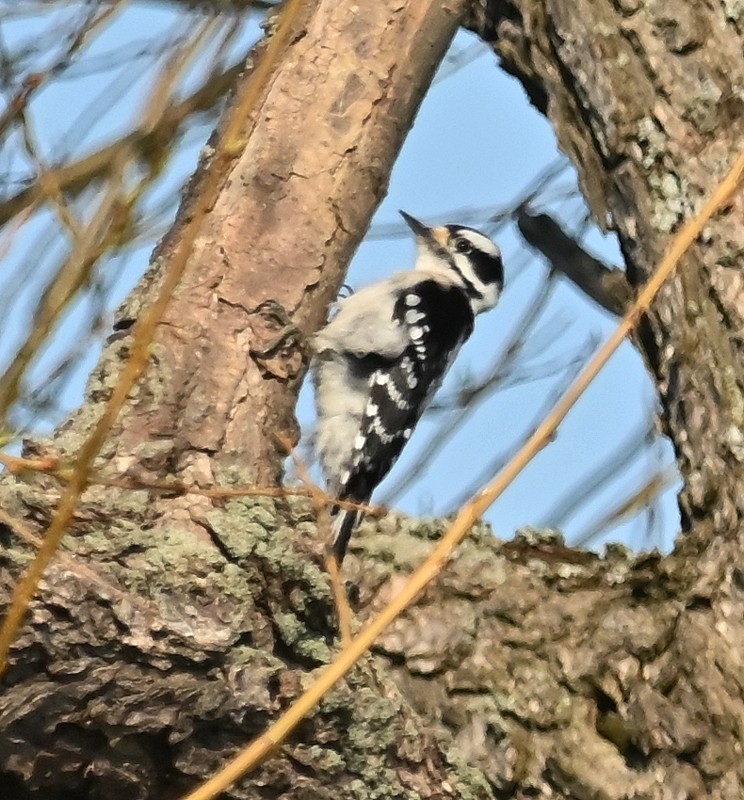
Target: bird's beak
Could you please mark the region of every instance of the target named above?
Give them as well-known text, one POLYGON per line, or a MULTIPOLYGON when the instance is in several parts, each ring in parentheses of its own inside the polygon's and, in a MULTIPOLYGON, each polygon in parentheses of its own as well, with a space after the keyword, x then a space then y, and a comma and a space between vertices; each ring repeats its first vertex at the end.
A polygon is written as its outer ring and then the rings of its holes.
POLYGON ((421 241, 432 249, 437 249, 446 246, 448 234, 446 228, 440 227, 429 228, 415 218, 401 209, 399 212, 405 221, 417 237, 421 241))

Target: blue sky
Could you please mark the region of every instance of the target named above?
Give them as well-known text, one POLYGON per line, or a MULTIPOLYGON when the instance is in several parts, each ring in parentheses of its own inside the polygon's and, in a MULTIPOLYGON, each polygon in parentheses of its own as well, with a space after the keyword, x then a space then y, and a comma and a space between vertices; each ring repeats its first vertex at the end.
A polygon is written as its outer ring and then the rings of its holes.
MULTIPOLYGON (((439 224, 465 222, 490 232, 489 217, 515 200, 559 155, 549 123, 530 106, 518 83, 499 70, 494 54, 463 32, 426 99, 394 171, 389 192, 351 266, 348 283, 355 288, 414 264, 414 244, 397 214, 399 207, 427 222, 439 224), (388 229, 401 235, 382 240, 375 234, 388 229)), ((562 375, 560 368, 594 340, 604 340, 614 326, 614 319, 560 278, 519 362, 521 376, 544 375, 492 394, 435 459, 421 464, 420 454, 446 414, 430 414, 422 421, 401 460, 377 496, 385 500, 403 475, 415 470, 417 482, 391 502, 394 507, 414 513, 445 513, 484 470, 486 464, 522 440, 562 375)), ((595 476, 604 459, 634 430, 649 424, 654 408, 654 392, 637 352, 626 342, 563 425, 554 441, 543 451, 487 514, 498 536, 509 537, 521 525, 550 522, 548 512, 566 493, 595 476)), ((32 106, 32 120, 42 150, 51 161, 69 153, 84 153, 128 125, 148 91, 147 55, 106 78, 78 67, 78 75, 44 89, 32 106)), ((447 379, 440 396, 451 397, 462 382, 476 376, 495 358, 540 291, 547 274, 545 263, 530 253, 511 224, 494 234, 505 256, 507 289, 498 308, 479 319, 475 333, 447 379)), ((81 401, 85 376, 97 358, 98 347, 89 335, 90 317, 103 295, 109 313, 119 303, 144 270, 152 243, 147 242, 110 261, 100 272, 98 290, 83 297, 61 327, 55 343, 33 372, 43 386, 51 364, 75 344, 73 376, 53 394, 64 411, 81 401)), ((11 244, 0 279, 0 311, 6 321, 0 352, 3 364, 28 325, 39 292, 61 252, 52 216, 46 213, 33 220, 11 244)), ((569 539, 579 536, 610 508, 672 458, 669 446, 660 441, 644 447, 631 464, 564 525, 569 539)), ((90 59, 173 35, 177 12, 150 4, 131 4, 91 47, 90 59)), ((612 530, 605 539, 625 541, 635 547, 670 545, 678 523, 673 491, 658 504, 651 542, 645 538, 646 521, 637 519, 612 530)), ((192 133, 149 202, 176 195, 181 181, 190 173, 210 127, 204 125, 192 133)), ((542 208, 549 208, 568 226, 576 226, 585 210, 580 200, 566 195, 574 180, 569 169, 549 190, 542 208)), ((7 46, 20 38, 41 36, 56 23, 51 15, 10 25, 0 20, 0 31, 7 46)), ((583 241, 608 263, 621 263, 615 241, 590 228, 583 241)), ((297 411, 304 431, 312 429, 313 409, 308 389, 303 391, 297 411)), ((24 166, 10 143, 0 161, 2 172, 18 173, 24 166)), ((34 421, 47 429, 55 423, 59 410, 34 421)), ((98 337, 105 336, 111 317, 103 319, 98 337)))

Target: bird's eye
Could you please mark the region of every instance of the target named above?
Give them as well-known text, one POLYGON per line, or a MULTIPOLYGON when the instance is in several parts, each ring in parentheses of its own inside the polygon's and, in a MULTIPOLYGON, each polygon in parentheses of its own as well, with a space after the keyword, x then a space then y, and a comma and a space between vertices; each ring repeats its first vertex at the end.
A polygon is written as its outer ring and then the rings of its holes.
POLYGON ((467 254, 471 252, 473 248, 473 246, 467 239, 463 238, 458 238, 455 243, 455 247, 456 251, 460 253, 467 254))

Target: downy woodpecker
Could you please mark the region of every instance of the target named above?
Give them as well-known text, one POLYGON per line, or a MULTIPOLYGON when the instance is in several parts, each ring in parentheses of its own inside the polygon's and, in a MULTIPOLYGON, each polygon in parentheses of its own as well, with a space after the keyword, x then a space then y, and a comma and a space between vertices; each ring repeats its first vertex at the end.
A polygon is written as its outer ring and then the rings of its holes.
MULTIPOLYGON (((402 210, 401 214, 416 236, 418 257, 415 268, 366 287, 337 303, 337 312, 314 339, 314 376, 318 417, 315 447, 331 496, 361 504, 368 503, 373 492, 392 467, 460 349, 473 331, 475 316, 496 306, 503 288, 503 268, 500 250, 489 238, 476 230, 458 225, 429 228, 402 210)), ((333 519, 333 553, 340 566, 351 535, 363 512, 336 506, 330 511, 333 519)))

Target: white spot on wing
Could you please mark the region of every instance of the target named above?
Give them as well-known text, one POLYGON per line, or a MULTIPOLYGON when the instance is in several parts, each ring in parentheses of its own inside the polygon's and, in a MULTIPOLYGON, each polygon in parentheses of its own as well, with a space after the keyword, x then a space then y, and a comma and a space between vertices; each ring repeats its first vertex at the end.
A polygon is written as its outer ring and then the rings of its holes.
POLYGON ((382 443, 387 444, 391 442, 395 439, 395 434, 391 434, 383 427, 379 418, 377 418, 373 421, 372 428, 382 443))
POLYGON ((405 300, 406 304, 410 307, 414 307, 420 304, 421 299, 417 294, 410 293, 405 296, 405 300))
POLYGON ((391 400, 401 411, 408 407, 408 403, 393 381, 389 381, 387 388, 387 392, 388 396, 391 400))

